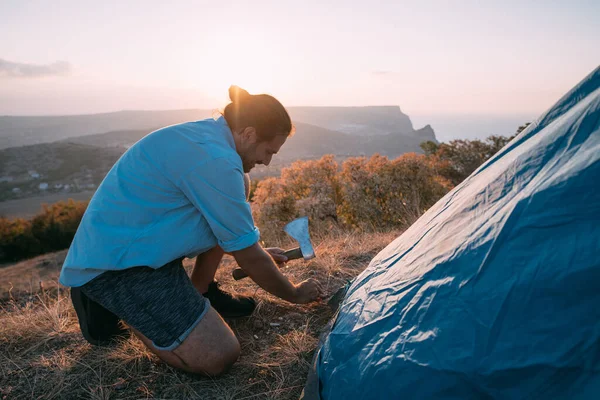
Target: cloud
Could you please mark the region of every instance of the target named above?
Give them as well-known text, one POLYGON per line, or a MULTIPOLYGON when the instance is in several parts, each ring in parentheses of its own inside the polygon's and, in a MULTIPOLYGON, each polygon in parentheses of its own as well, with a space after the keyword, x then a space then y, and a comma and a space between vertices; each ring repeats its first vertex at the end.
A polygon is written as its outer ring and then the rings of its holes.
POLYGON ((376 71, 372 71, 372 75, 383 77, 395 75, 396 74, 394 71, 382 70, 374 70, 376 71))
POLYGON ((51 64, 32 64, 12 62, 0 58, 0 77, 17 78, 34 78, 52 76, 64 76, 69 74, 71 70, 71 66, 70 63, 63 61, 58 61, 51 64))

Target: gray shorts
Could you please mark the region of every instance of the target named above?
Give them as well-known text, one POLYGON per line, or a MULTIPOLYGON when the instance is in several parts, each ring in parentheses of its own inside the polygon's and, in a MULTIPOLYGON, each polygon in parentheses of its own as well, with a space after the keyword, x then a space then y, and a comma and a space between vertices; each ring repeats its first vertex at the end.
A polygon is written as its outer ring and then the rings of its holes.
POLYGON ((209 300, 202 296, 192 284, 182 264, 181 258, 156 269, 148 267, 135 267, 124 270, 107 271, 81 287, 81 291, 91 299, 105 308, 150 339, 157 349, 170 351, 179 346, 201 320, 210 308, 209 300))

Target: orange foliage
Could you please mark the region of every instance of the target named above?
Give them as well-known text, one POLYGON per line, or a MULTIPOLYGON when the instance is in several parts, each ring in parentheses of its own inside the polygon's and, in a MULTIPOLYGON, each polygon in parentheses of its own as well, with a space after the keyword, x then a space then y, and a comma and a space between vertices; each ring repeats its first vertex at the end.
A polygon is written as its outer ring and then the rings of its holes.
POLYGON ((308 216, 313 226, 327 227, 332 221, 343 226, 366 229, 408 226, 451 188, 448 181, 436 174, 435 168, 426 156, 414 154, 406 154, 394 160, 376 154, 369 159, 363 157, 347 159, 340 168, 332 155, 328 155, 318 160, 298 161, 283 170, 280 178, 270 178, 259 183, 254 198, 257 224, 263 233, 263 238, 269 239, 270 232, 277 231, 287 222, 298 216, 308 216))

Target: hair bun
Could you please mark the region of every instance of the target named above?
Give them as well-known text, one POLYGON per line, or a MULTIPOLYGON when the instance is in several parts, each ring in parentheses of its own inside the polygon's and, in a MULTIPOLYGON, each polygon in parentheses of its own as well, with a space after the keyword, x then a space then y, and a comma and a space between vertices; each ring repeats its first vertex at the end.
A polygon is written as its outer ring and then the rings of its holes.
POLYGON ((235 103, 245 99, 250 98, 250 94, 245 90, 237 86, 233 85, 229 87, 229 96, 231 101, 235 103))

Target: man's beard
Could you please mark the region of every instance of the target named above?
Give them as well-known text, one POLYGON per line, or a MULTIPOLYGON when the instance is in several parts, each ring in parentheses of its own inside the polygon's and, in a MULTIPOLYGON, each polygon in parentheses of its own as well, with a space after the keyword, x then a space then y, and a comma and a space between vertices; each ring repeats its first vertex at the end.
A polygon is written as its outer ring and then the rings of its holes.
POLYGON ((251 169, 255 168, 256 162, 254 156, 256 153, 257 148, 257 144, 251 144, 246 150, 246 151, 241 153, 240 156, 242 160, 244 173, 249 173, 251 169), (249 157, 245 155, 247 155, 252 155, 249 157))
POLYGON ((253 169, 255 165, 255 163, 251 161, 249 161, 243 160, 243 169, 245 173, 249 173, 251 169, 253 169))

